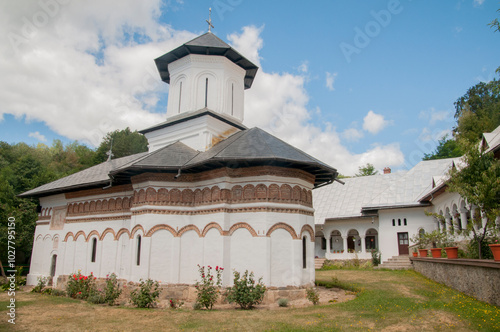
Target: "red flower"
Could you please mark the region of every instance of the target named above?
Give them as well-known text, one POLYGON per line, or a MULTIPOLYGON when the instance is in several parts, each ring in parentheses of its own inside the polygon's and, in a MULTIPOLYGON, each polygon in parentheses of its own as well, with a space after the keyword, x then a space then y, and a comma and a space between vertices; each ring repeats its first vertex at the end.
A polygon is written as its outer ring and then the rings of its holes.
POLYGON ((94 277, 94 280, 96 280, 96 277, 94 277))
POLYGON ((76 274, 75 274, 73 276, 76 280, 76 274))
POLYGON ((216 267, 216 271, 218 271, 219 267, 217 265, 216 267))
POLYGON ((84 280, 87 280, 87 276, 86 277, 85 275, 84 280))
POLYGON ((82 294, 82 292, 77 293, 80 294, 82 294))

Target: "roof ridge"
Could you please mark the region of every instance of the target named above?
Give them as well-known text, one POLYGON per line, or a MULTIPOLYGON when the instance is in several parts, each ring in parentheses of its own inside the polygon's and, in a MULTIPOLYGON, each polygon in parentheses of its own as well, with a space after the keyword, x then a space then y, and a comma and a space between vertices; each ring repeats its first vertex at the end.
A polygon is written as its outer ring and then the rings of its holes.
MULTIPOLYGON (((216 157, 232 145, 240 138, 236 138, 225 147, 218 152, 212 156, 212 158, 216 157)), ((250 128, 252 129, 243 130, 236 133, 232 135, 225 139, 228 139, 236 135, 241 133, 240 137, 244 136, 245 135, 255 128, 250 128)), ((219 144, 223 142, 224 141, 220 142, 219 143, 219 144)))

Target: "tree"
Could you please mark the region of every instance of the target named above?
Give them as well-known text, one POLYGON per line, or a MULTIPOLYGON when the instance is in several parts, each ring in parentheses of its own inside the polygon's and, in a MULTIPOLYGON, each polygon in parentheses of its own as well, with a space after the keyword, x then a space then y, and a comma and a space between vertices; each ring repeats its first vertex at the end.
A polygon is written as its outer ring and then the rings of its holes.
POLYGON ((101 143, 97 150, 95 159, 96 163, 100 163, 106 161, 108 157, 107 152, 110 150, 112 141, 112 153, 114 158, 118 158, 148 151, 147 140, 144 136, 136 131, 132 132, 128 127, 123 130, 118 130, 108 133, 101 143))
POLYGON ((376 172, 374 165, 370 164, 372 163, 368 163, 364 166, 360 166, 358 169, 358 174, 357 172, 355 176, 357 177, 366 176, 375 175, 379 172, 377 170, 376 172))
MULTIPOLYGON (((494 29, 494 31, 499 32, 500 32, 500 23, 498 19, 499 18, 496 18, 488 24, 490 27, 494 29)), ((500 68, 499 66, 496 70, 497 73, 500 73, 500 68)), ((496 11, 500 13, 500 9, 499 9, 496 11)))
POLYGON ((424 154, 423 160, 433 160, 438 159, 453 158, 462 156, 462 152, 459 145, 455 139, 449 138, 447 134, 439 141, 438 145, 435 150, 435 151, 429 154, 424 154))
POLYGON ((490 132, 500 125, 500 81, 495 79, 487 83, 481 82, 468 89, 468 91, 454 103, 456 112, 454 116, 457 121, 457 125, 454 129, 454 134, 456 139, 462 138, 472 142, 479 140, 484 132, 490 132))
POLYGON ((477 206, 481 213, 471 216, 472 221, 468 231, 472 232, 474 240, 478 242, 479 258, 482 258, 481 246, 486 236, 491 234, 495 229, 495 218, 500 215, 500 159, 495 159, 492 152, 486 153, 476 145, 462 138, 460 143, 465 153, 462 159, 464 163, 463 167, 451 169, 449 173, 448 191, 452 192, 456 192, 470 204, 477 206), (483 226, 481 215, 487 218, 483 226))

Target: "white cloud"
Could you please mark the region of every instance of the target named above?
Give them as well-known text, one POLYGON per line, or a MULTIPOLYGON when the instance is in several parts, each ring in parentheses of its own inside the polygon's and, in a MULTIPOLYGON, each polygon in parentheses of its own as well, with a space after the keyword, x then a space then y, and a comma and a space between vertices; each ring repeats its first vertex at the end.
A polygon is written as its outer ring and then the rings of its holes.
POLYGON ((419 114, 419 118, 422 119, 428 119, 430 125, 435 125, 437 122, 446 121, 448 122, 453 121, 452 116, 450 111, 437 111, 433 108, 428 109, 430 110, 425 110, 420 112, 419 114))
POLYGON ((345 130, 342 132, 342 137, 347 140, 349 141, 353 141, 353 142, 357 141, 363 137, 364 135, 364 133, 360 130, 354 128, 350 128, 345 130))
POLYGON ((448 135, 450 138, 452 133, 450 129, 439 129, 437 128, 431 131, 428 127, 424 127, 421 132, 419 136, 419 140, 423 142, 427 142, 432 141, 437 143, 440 140, 445 136, 448 135))
MULTIPOLYGON (((399 144, 377 145, 369 147, 364 153, 352 154, 341 142, 341 136, 330 123, 326 123, 323 129, 308 122, 318 111, 318 109, 308 110, 309 96, 304 86, 305 80, 304 76, 285 73, 267 73, 264 68, 260 68, 251 89, 246 91, 245 100, 245 124, 250 127, 257 126, 282 139, 290 144, 331 165, 344 174, 351 175, 358 171, 358 167, 369 162, 380 168, 387 166, 401 166, 404 162, 404 156, 400 149, 399 144)), ((232 34, 232 43, 248 48, 242 41, 248 41, 254 39, 245 36, 246 32, 255 37, 255 31, 250 31, 258 28, 244 29, 240 35, 232 34)), ((263 46, 261 41, 255 44, 263 46)))
POLYGON ((34 138, 39 141, 44 142, 48 141, 47 140, 46 137, 42 134, 40 134, 37 130, 36 132, 32 132, 28 134, 28 136, 34 138))
POLYGON ((303 73, 307 73, 308 71, 308 64, 309 64, 307 60, 305 61, 304 61, 299 65, 298 70, 299 72, 303 73))
POLYGON ((481 6, 484 2, 486 0, 473 0, 473 3, 475 7, 481 6))
POLYGON ((337 74, 338 73, 334 73, 326 72, 326 80, 325 85, 330 91, 334 91, 334 84, 337 74))
POLYGON ((183 31, 176 31, 169 27, 158 23, 160 0, 141 1, 125 0, 118 7, 115 2, 89 1, 85 2, 73 1, 63 5, 56 1, 52 2, 27 1, 19 2, 2 2, 0 6, 0 34, 7 37, 6 42, 0 44, 0 75, 0 118, 5 112, 20 117, 25 116, 26 121, 35 120, 43 122, 59 135, 97 145, 107 132, 129 126, 133 129, 142 129, 164 120, 164 115, 153 112, 161 92, 165 93, 169 87, 159 80, 153 59, 189 40, 196 35, 183 31), (142 44, 136 43, 137 38, 145 40, 142 44), (47 3, 52 3, 52 7, 42 7, 47 3))
POLYGON ((383 115, 374 113, 371 109, 364 118, 363 121, 363 129, 373 134, 376 134, 382 130, 388 125, 392 122, 385 120, 383 115))
POLYGON ((263 41, 260 37, 260 33, 264 30, 264 24, 258 28, 252 25, 243 27, 243 32, 240 34, 234 33, 227 36, 228 39, 232 47, 234 47, 240 53, 255 64, 260 67, 260 60, 259 51, 263 46, 263 41))

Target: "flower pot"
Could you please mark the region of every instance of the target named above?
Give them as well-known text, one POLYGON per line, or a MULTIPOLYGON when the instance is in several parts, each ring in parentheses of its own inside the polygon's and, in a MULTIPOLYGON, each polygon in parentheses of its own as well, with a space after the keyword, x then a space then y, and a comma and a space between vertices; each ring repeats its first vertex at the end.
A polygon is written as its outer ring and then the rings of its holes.
POLYGON ((422 257, 427 257, 428 252, 427 249, 418 249, 419 253, 419 256, 422 257))
POLYGON ((413 252, 413 257, 418 257, 418 253, 417 252, 413 252))
POLYGON ((441 258, 441 252, 442 248, 431 248, 430 251, 431 249, 431 254, 433 258, 441 258))
POLYGON ((500 244, 490 244, 489 246, 493 254, 495 262, 496 261, 500 261, 500 244))
POLYGON ((447 256, 448 259, 457 259, 458 257, 458 247, 446 247, 443 249, 445 249, 447 256))

